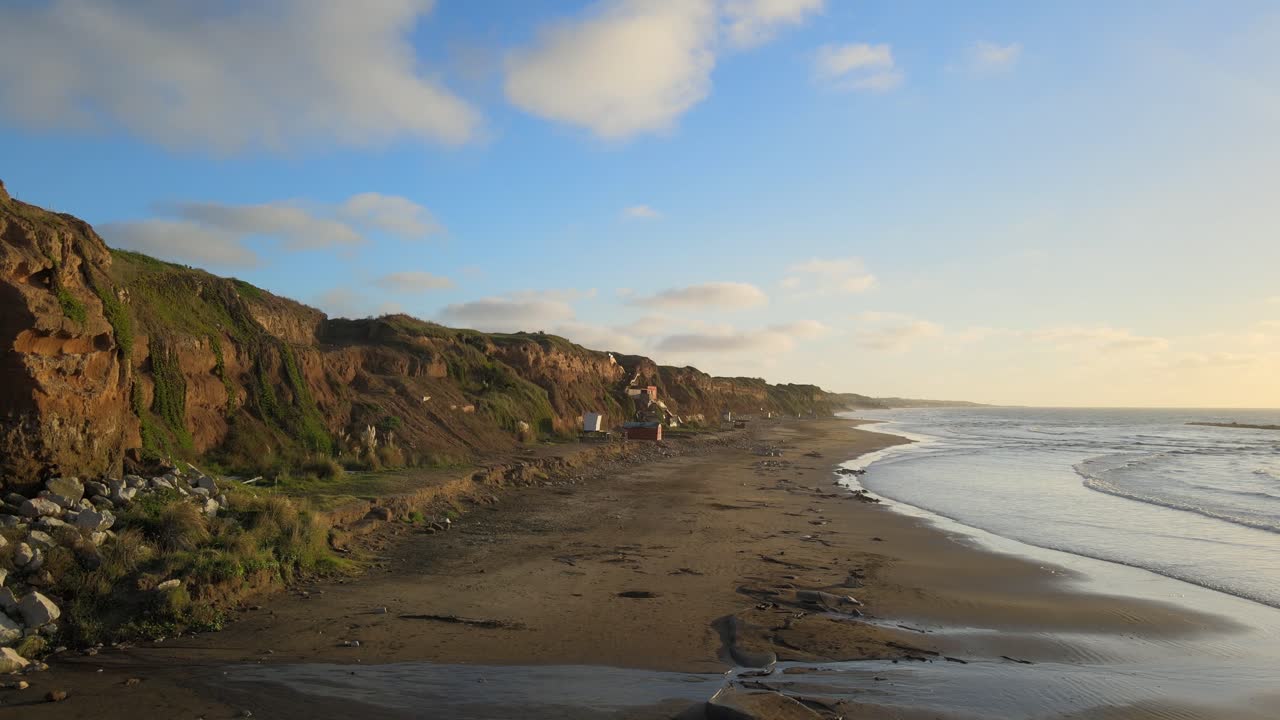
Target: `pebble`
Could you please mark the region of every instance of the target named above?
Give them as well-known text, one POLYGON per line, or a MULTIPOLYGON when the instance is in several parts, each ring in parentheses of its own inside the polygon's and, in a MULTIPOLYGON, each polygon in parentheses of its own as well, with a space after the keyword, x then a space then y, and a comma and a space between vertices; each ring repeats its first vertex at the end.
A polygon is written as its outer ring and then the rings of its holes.
POLYGON ((52 702, 60 702, 64 700, 68 697, 67 691, 59 689, 57 690, 53 690, 46 694, 45 701, 52 702))

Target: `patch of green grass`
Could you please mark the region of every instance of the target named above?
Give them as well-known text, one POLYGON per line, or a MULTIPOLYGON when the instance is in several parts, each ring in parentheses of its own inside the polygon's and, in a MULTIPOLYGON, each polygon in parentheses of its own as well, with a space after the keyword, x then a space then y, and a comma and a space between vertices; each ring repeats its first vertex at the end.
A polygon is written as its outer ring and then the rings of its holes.
POLYGON ((235 386, 227 371, 222 346, 217 334, 209 336, 210 345, 215 357, 215 373, 222 382, 227 395, 226 404, 226 414, 231 417, 236 409, 236 399, 235 386))
POLYGON ((60 287, 55 291, 64 316, 82 326, 85 324, 87 317, 86 309, 83 303, 77 299, 68 291, 64 287, 60 287))

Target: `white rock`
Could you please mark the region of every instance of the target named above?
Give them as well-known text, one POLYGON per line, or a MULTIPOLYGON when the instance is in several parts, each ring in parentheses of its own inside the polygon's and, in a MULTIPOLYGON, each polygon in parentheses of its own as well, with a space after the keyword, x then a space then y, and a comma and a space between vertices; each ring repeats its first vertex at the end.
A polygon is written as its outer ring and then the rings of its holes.
POLYGON ((28 541, 35 544, 37 548, 41 547, 48 548, 56 547, 57 543, 52 537, 45 532, 38 530, 31 530, 28 535, 28 541))
POLYGON ((25 567, 31 563, 35 557, 35 550, 25 543, 19 543, 13 554, 13 560, 15 565, 20 568, 25 567))
POLYGON ((37 572, 42 568, 45 558, 43 552, 38 546, 32 549, 33 557, 25 567, 23 571, 29 575, 37 572))
POLYGON ((25 500, 19 511, 24 516, 31 518, 36 518, 46 516, 56 516, 61 514, 62 508, 54 502, 46 498, 31 498, 25 500))
POLYGON ((146 486, 147 481, 142 477, 135 475, 126 475, 124 479, 125 485, 131 488, 138 489, 146 486))
POLYGON ((23 627, 17 622, 8 617, 6 613, 0 613, 0 646, 12 644, 21 638, 23 633, 23 627))
POLYGON ((24 623, 27 627, 36 628, 46 625, 57 620, 60 616, 60 610, 54 602, 39 592, 32 591, 23 597, 19 602, 18 610, 22 617, 24 623))
POLYGON ((73 503, 78 502, 84 495, 84 486, 78 478, 72 477, 54 478, 46 481, 45 486, 51 496, 58 498, 62 498, 73 503))
POLYGON ((182 582, 180 579, 171 579, 159 583, 156 587, 156 591, 166 591, 171 589, 175 589, 181 586, 182 582))
POLYGON ((18 604, 17 598, 10 588, 0 587, 0 611, 13 615, 16 615, 18 604))
POLYGON ((0 587, 2 587, 7 579, 9 572, 7 568, 0 567, 0 587))
POLYGON ((196 481, 196 486, 206 489, 211 493, 216 493, 218 489, 216 482, 213 478, 206 476, 201 476, 196 481))
MULTIPOLYGON (((8 546, 9 542, 4 536, 0 535, 0 550, 8 546)), ((0 585, 4 584, 3 583, 2 579, 0 579, 0 585)))
POLYGON ((192 494, 197 495, 203 498, 207 498, 211 496, 210 490, 202 487, 196 487, 191 490, 192 494))
POLYGON ((150 486, 155 489, 159 489, 174 490, 174 485, 168 478, 157 478, 152 478, 150 482, 150 486))
POLYGON ((91 541, 95 546, 101 546, 109 537, 108 533, 104 532, 92 532, 88 535, 91 541))
POLYGON ((216 500, 208 499, 203 502, 202 508, 203 512, 211 516, 216 514, 221 509, 219 504, 216 500))
POLYGON ((11 648, 0 648, 0 673, 6 674, 18 672, 26 668, 31 663, 11 648))
POLYGON ((76 523, 77 527, 94 532, 109 529, 115 523, 115 517, 110 511, 105 509, 101 511, 86 510, 81 512, 76 519, 76 523))
MULTIPOLYGON (((50 516, 40 518, 35 522, 35 526, 46 532, 51 531, 56 528, 67 527, 69 523, 65 520, 50 516)), ((63 517, 71 520, 75 520, 75 514, 68 512, 63 517)))

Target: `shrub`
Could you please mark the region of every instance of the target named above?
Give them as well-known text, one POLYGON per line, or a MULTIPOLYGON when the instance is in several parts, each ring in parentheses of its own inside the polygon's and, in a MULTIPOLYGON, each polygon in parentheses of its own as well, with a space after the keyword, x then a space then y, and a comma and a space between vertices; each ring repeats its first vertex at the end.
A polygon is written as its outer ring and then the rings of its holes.
POLYGON ((159 546, 167 552, 182 551, 192 551, 209 540, 210 536, 206 522, 206 517, 195 505, 179 501, 165 506, 158 515, 155 527, 155 538, 159 546))
POLYGON ((345 473, 343 466, 331 457, 321 457, 306 461, 301 467, 300 470, 303 474, 311 476, 321 480, 333 480, 340 479, 345 473))
POLYGON ((84 305, 64 288, 60 287, 55 291, 64 316, 81 325, 85 323, 87 318, 86 309, 84 305))
POLYGON ((400 468, 406 465, 405 457, 403 452, 399 447, 390 445, 383 445, 378 448, 376 452, 376 457, 381 465, 388 468, 400 468))

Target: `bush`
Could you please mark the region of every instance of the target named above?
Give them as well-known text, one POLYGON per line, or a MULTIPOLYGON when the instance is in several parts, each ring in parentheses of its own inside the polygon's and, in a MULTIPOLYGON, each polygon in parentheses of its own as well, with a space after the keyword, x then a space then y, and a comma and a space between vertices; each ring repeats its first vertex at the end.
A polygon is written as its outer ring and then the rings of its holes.
POLYGON ((311 476, 321 480, 333 480, 340 479, 345 473, 343 466, 331 457, 321 457, 306 461, 299 470, 302 474, 311 476))
POLYGON ((384 445, 377 448, 376 456, 379 462, 383 467, 392 468, 399 468, 407 466, 403 451, 399 447, 390 445, 384 445))
POLYGON ((184 551, 192 551, 209 540, 210 534, 208 530, 206 517, 200 509, 186 502, 179 501, 166 506, 159 513, 155 527, 155 538, 160 548, 167 552, 184 551))

